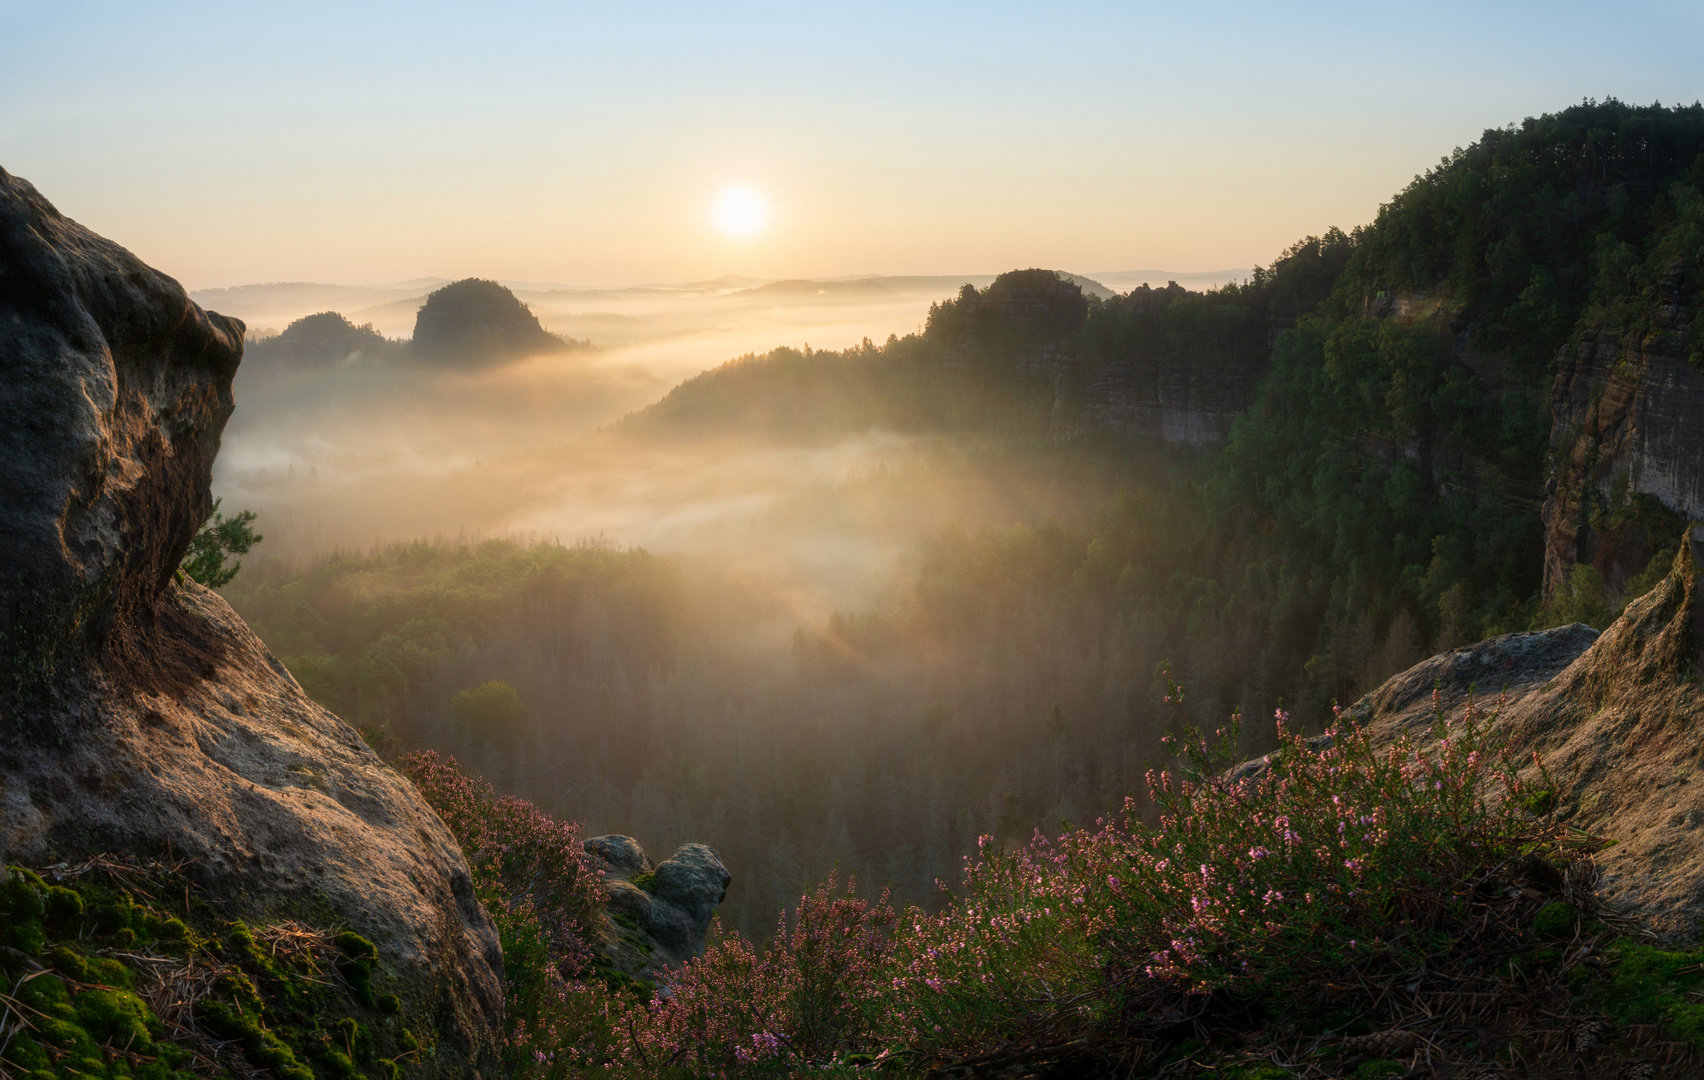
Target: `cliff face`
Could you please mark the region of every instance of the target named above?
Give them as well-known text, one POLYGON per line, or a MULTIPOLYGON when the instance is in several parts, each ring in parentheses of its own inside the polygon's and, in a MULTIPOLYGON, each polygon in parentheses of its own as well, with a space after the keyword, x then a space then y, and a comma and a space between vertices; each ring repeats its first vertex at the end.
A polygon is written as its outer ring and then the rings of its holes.
POLYGON ((1663 301, 1652 314, 1648 333, 1622 336, 1606 332, 1588 333, 1560 354, 1552 394, 1551 472, 1545 491, 1544 591, 1547 599, 1578 562, 1590 562, 1613 587, 1642 569, 1655 551, 1675 541, 1681 520, 1704 518, 1704 377, 1689 365, 1683 337, 1693 314, 1680 303, 1684 271, 1677 266, 1662 283, 1663 301), (1651 513, 1652 502, 1674 513, 1651 513))
POLYGON ((10 376, 0 386, 0 568, 0 856, 38 864, 114 851, 188 861, 187 873, 230 918, 299 915, 341 924, 375 941, 381 953, 375 989, 400 996, 404 1020, 438 1037, 428 1072, 460 1075, 492 1057, 501 1013, 501 953, 493 927, 473 895, 467 863, 446 829, 409 784, 375 757, 356 733, 310 699, 219 596, 174 576, 189 541, 210 510, 209 472, 233 404, 231 381, 241 357, 243 324, 198 309, 175 282, 61 215, 27 183, 0 171, 0 349, 10 376))

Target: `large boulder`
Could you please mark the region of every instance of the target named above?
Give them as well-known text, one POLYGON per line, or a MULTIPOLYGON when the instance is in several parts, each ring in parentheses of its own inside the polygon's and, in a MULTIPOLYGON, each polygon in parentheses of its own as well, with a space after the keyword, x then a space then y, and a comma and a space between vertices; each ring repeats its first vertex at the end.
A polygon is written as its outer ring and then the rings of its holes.
POLYGON ((597 931, 597 947, 614 968, 634 977, 654 981, 702 953, 714 910, 724 900, 731 877, 715 850, 698 842, 682 845, 670 858, 655 866, 633 837, 609 834, 584 841, 586 851, 602 860, 606 901, 605 919, 597 931))
POLYGON ((446 828, 407 782, 375 757, 356 732, 313 702, 219 596, 175 575, 190 539, 211 511, 210 470, 233 405, 231 383, 242 354, 242 323, 200 310, 174 281, 58 213, 31 185, 0 170, 0 354, 8 364, 0 398, 0 740, 0 857, 39 864, 108 852, 173 859, 232 919, 311 913, 371 938, 381 952, 374 990, 399 995, 406 1023, 437 1041, 426 1072, 462 1076, 494 1059, 502 1009, 501 952, 492 924, 473 894, 467 863, 446 828))

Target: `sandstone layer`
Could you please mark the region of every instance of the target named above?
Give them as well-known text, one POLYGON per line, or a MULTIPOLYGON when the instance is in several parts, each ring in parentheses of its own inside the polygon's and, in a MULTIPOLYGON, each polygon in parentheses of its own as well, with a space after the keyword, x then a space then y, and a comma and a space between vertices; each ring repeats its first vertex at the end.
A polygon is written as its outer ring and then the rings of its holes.
POLYGON ((175 575, 190 539, 210 512, 209 474, 233 405, 231 382, 242 354, 242 323, 197 308, 174 281, 58 213, 31 185, 0 170, 0 350, 8 369, 0 390, 0 610, 0 856, 40 865, 108 852, 173 860, 234 918, 291 916, 355 929, 380 947, 375 990, 400 996, 407 1022, 437 1039, 425 1073, 461 1076, 493 1059, 502 1006, 501 953, 491 921, 474 898, 466 862, 450 834, 409 784, 375 757, 354 730, 313 702, 220 597, 175 575))

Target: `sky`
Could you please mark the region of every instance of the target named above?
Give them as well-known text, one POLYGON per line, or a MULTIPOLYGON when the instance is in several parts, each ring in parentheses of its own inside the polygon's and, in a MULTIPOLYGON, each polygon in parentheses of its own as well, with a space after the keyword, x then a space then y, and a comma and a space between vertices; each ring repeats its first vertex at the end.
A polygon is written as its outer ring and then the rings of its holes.
POLYGON ((1689 3, 1176 4, 736 3, 97 3, 0 1, 0 167, 31 181, 63 211, 195 289, 295 279, 355 284, 466 276, 590 285, 691 281, 732 273, 764 278, 986 272, 1036 265, 1082 273, 1151 267, 1190 272, 1265 264, 1300 236, 1362 223, 1417 174, 1488 129, 1590 98, 1688 104, 1704 96, 1704 5, 1689 3), (730 230, 715 212, 733 186, 762 200, 761 227, 730 230))

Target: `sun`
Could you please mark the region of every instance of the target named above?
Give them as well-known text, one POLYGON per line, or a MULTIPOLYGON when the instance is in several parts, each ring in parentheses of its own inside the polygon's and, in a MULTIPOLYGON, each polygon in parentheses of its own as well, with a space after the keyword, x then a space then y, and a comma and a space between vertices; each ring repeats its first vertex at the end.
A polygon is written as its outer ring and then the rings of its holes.
POLYGON ((729 186, 718 195, 713 208, 713 218, 719 230, 729 237, 740 238, 752 236, 761 230, 767 222, 769 215, 769 208, 763 197, 751 188, 740 186, 729 186))

